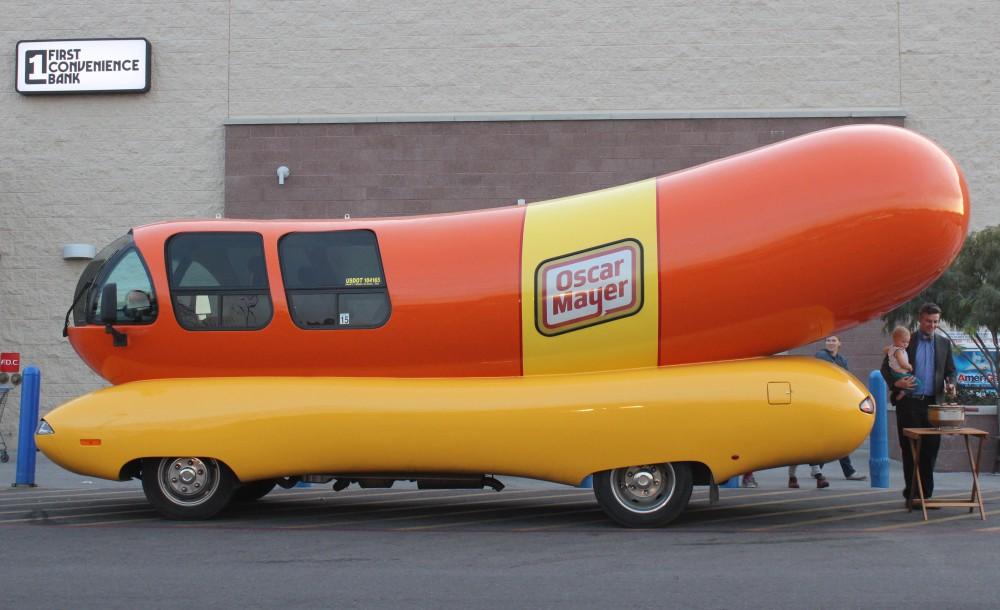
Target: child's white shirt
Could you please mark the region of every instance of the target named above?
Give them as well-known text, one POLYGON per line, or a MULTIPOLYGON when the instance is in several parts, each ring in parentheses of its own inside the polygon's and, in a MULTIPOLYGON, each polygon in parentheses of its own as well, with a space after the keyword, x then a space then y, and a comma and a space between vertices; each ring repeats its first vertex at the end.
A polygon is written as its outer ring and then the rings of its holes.
POLYGON ((901 374, 906 374, 911 372, 901 366, 900 361, 909 366, 908 352, 907 354, 906 348, 894 345, 890 345, 888 353, 888 359, 890 368, 894 371, 901 374))

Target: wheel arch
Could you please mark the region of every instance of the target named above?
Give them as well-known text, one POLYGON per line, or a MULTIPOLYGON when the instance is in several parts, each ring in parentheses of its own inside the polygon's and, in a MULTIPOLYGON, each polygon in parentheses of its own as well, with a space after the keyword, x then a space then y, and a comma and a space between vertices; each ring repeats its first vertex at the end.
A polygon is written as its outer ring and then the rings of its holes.
POLYGON ((692 483, 695 485, 710 485, 713 480, 713 474, 709 466, 701 462, 693 461, 688 461, 687 463, 691 469, 692 479, 692 483))
MULTIPOLYGON (((118 481, 124 481, 142 478, 142 461, 145 459, 159 459, 172 456, 145 456, 135 458, 125 463, 119 470, 118 481)), ((217 461, 222 467, 226 468, 231 472, 238 482, 243 482, 236 471, 232 469, 225 460, 211 456, 200 456, 201 457, 217 461)))
POLYGON ((141 477, 142 465, 141 467, 142 458, 136 458, 129 461, 122 466, 119 472, 118 481, 126 481, 132 479, 140 479, 141 477))

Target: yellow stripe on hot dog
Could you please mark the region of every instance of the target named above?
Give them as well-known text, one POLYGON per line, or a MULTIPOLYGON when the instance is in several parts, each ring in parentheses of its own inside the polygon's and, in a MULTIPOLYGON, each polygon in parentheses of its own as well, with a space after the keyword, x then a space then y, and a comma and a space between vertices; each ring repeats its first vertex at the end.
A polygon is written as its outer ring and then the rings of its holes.
POLYGON ((647 367, 657 366, 659 307, 655 180, 651 179, 624 186, 529 206, 526 211, 522 251, 522 324, 523 368, 525 375, 647 367))

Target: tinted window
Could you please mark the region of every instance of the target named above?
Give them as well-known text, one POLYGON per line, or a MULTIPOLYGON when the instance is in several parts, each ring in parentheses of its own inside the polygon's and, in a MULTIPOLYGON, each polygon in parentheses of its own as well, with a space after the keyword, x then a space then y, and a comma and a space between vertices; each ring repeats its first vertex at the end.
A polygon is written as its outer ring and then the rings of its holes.
POLYGON ((385 324, 390 314, 390 304, 375 234, 366 230, 317 233, 295 233, 284 236, 279 243, 279 254, 283 278, 293 321, 302 328, 320 329, 372 328, 385 324))
POLYGON ((253 233, 190 233, 176 235, 170 239, 167 249, 171 272, 170 283, 172 288, 185 289, 210 288, 222 288, 234 290, 247 289, 268 290, 261 235, 253 233))
POLYGON ((262 236, 255 233, 228 233, 189 233, 176 235, 169 240, 167 246, 167 261, 172 299, 176 318, 182 327, 192 330, 237 330, 258 329, 267 325, 272 317, 272 307, 265 267, 262 236))

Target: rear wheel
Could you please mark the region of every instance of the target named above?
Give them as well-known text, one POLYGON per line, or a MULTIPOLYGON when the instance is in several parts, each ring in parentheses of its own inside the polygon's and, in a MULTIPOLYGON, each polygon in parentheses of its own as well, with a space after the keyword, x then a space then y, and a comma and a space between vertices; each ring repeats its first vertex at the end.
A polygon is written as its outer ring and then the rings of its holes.
POLYGON ((675 520, 688 504, 693 487, 691 469, 687 463, 673 463, 649 464, 615 469, 596 473, 593 480, 594 492, 601 507, 613 520, 626 527, 641 528, 662 527, 675 520))
POLYGON ((191 457, 146 458, 142 462, 142 486, 148 501, 163 516, 170 519, 189 520, 207 519, 216 515, 228 505, 238 485, 235 475, 223 464, 215 459, 191 457))

